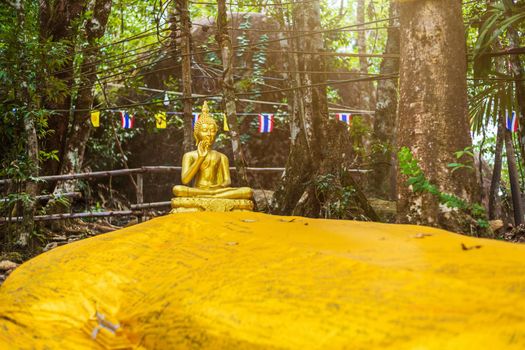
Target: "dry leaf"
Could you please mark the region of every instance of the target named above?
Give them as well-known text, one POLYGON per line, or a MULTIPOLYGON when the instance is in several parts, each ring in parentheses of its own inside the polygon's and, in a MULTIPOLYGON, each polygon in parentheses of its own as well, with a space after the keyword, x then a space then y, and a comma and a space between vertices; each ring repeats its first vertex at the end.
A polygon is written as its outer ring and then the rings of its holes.
POLYGON ((461 243, 462 250, 466 250, 479 249, 483 246, 481 245, 476 245, 468 247, 469 246, 467 246, 463 243, 461 243))
POLYGON ((291 218, 293 219, 279 219, 279 221, 284 222, 292 222, 296 220, 296 218, 291 218))

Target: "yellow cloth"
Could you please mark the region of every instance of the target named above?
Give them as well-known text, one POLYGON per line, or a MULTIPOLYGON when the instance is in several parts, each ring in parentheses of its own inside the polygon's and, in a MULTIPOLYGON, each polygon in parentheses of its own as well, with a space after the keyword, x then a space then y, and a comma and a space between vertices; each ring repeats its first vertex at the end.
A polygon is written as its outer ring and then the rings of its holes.
POLYGON ((257 213, 203 213, 169 215, 117 231, 56 248, 31 260, 15 270, 0 289, 0 349, 315 349, 525 349, 525 246, 497 241, 472 238, 426 227, 274 216, 257 213))
POLYGON ((167 124, 166 116, 166 112, 160 112, 155 115, 156 123, 156 128, 162 129, 166 128, 167 124))
POLYGON ((91 124, 92 122, 93 127, 99 127, 100 123, 100 111, 96 110, 92 110, 90 114, 91 124))
POLYGON ((222 114, 223 118, 223 130, 226 131, 230 131, 228 124, 227 118, 225 113, 222 114))

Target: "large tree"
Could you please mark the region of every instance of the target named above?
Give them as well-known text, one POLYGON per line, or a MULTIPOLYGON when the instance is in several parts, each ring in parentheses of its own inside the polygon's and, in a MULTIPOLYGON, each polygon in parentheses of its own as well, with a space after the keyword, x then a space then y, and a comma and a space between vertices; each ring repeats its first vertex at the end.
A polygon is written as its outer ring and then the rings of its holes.
POLYGON ((322 74, 313 74, 308 72, 325 71, 325 64, 322 53, 324 49, 323 38, 319 32, 321 28, 319 1, 310 1, 293 6, 293 29, 302 35, 295 35, 294 49, 304 52, 294 57, 295 65, 301 74, 297 77, 299 86, 294 88, 298 92, 292 97, 300 100, 290 104, 295 107, 290 112, 292 125, 298 126, 298 132, 292 130, 292 143, 282 184, 276 192, 274 198, 274 212, 281 214, 290 214, 314 217, 339 217, 343 218, 364 216, 374 219, 378 219, 348 172, 351 162, 351 142, 346 125, 329 118, 326 90, 326 76, 322 74))
POLYGON ((226 4, 225 0, 218 0, 217 27, 217 42, 220 44, 222 65, 222 78, 221 83, 223 102, 227 120, 229 125, 232 148, 234 158, 234 162, 237 172, 237 179, 240 184, 245 186, 249 184, 246 171, 246 163, 241 143, 239 126, 237 120, 237 111, 235 95, 233 62, 234 52, 230 34, 228 30, 228 18, 226 4))
MULTIPOLYGON (((71 92, 74 79, 74 64, 75 48, 74 44, 78 28, 78 24, 84 11, 84 1, 77 0, 73 1, 59 0, 55 1, 43 0, 39 2, 39 17, 40 27, 39 34, 41 42, 51 42, 65 45, 66 49, 64 62, 58 69, 48 68, 52 75, 50 78, 63 84, 65 93, 56 98, 51 99, 46 97, 43 101, 43 107, 54 110, 53 116, 49 120, 49 129, 53 131, 47 136, 43 142, 43 150, 48 152, 57 151, 59 159, 63 159, 67 139, 70 109, 71 105, 71 92)), ((49 160, 43 164, 42 174, 45 175, 57 174, 60 170, 61 164, 53 160, 49 160)), ((46 78, 46 82, 50 80, 46 78)))
MULTIPOLYGON (((111 0, 93 0, 88 2, 82 13, 88 13, 80 31, 86 42, 85 48, 78 53, 80 60, 82 61, 77 79, 81 83, 76 87, 75 110, 73 113, 73 119, 69 126, 62 159, 60 173, 65 174, 76 173, 82 170, 85 149, 91 130, 91 126, 87 116, 86 110, 91 109, 93 102, 93 87, 95 83, 97 75, 97 59, 99 55, 98 41, 104 33, 111 9, 111 0)), ((76 182, 71 180, 59 183, 55 189, 55 193, 62 192, 71 192, 75 190, 76 182)))
MULTIPOLYGON (((369 191, 374 195, 381 198, 386 198, 391 200, 395 199, 395 139, 396 131, 395 131, 397 112, 398 98, 398 82, 396 78, 380 80, 377 83, 377 98, 373 123, 372 145, 371 148, 372 171, 369 175, 368 180, 369 191)), ((398 9, 398 2, 393 0, 390 2, 389 13, 390 20, 385 51, 385 55, 398 54, 400 45, 398 9)), ((388 57, 384 57, 380 67, 380 74, 397 74, 399 69, 399 60, 388 57)))
MULTIPOLYGON (((400 89, 397 131, 398 135, 398 145, 409 147, 429 181, 438 187, 441 192, 455 195, 469 202, 476 201, 476 175, 468 166, 455 171, 446 165, 457 162, 454 152, 466 149, 472 145, 467 111, 466 60, 466 41, 460 1, 408 0, 400 2, 401 47, 400 52, 400 89)), ((404 223, 425 224, 461 231, 465 230, 465 219, 455 211, 445 205, 440 205, 438 196, 424 192, 416 192, 406 184, 407 177, 398 172, 398 221, 404 223)), ((460 159, 465 163, 471 163, 473 159, 460 159)))

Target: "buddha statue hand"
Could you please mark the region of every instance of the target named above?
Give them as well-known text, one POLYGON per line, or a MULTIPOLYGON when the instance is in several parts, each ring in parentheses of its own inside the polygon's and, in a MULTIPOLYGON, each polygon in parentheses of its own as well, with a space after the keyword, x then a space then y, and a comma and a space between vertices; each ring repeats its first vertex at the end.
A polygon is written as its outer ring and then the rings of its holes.
POLYGON ((203 140, 198 143, 198 150, 197 148, 198 156, 201 158, 205 158, 207 155, 210 148, 210 144, 207 140, 203 140))

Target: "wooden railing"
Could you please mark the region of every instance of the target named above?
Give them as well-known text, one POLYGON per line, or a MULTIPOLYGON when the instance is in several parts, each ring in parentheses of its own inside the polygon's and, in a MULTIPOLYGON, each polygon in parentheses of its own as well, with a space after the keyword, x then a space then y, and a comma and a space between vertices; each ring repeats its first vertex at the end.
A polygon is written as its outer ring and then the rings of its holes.
MULTIPOLYGON (((63 181, 79 179, 90 179, 117 176, 136 175, 136 199, 137 203, 130 206, 132 210, 92 212, 51 214, 34 216, 34 221, 59 220, 77 218, 100 217, 125 216, 137 216, 140 222, 145 214, 145 209, 153 208, 168 207, 171 201, 147 203, 144 203, 144 196, 143 175, 149 173, 163 173, 176 172, 181 170, 181 166, 145 166, 140 168, 124 169, 60 175, 43 176, 32 179, 31 181, 63 181)), ((269 168, 247 167, 248 172, 258 173, 283 172, 286 168, 276 167, 269 168)), ((0 223, 11 222, 18 222, 23 221, 23 217, 0 217, 0 223)), ((36 200, 48 200, 56 197, 52 195, 36 196, 36 200)), ((68 197, 79 197, 79 192, 74 192, 57 195, 68 197)), ((8 179, 0 179, 0 185, 7 185, 14 180, 8 179)), ((350 172, 366 172, 369 170, 350 169, 350 172)), ((0 203, 8 201, 8 198, 1 198, 0 203)), ((235 167, 231 167, 230 170, 235 171, 235 167)))
MULTIPOLYGON (((29 181, 43 181, 47 182, 54 181, 63 181, 79 179, 90 179, 117 176, 136 176, 136 197, 137 203, 131 205, 131 210, 93 212, 53 214, 33 216, 35 221, 56 220, 60 220, 76 218, 101 217, 124 216, 137 216, 140 222, 144 214, 144 210, 150 208, 168 207, 171 203, 168 201, 162 202, 144 203, 144 196, 143 175, 149 173, 163 173, 176 172, 181 170, 181 166, 145 166, 140 168, 111 170, 82 173, 59 175, 43 176, 32 179, 29 181)), ((269 172, 283 172, 285 168, 267 168, 247 167, 248 172, 254 172, 258 173, 269 172)), ((9 222, 18 222, 23 221, 23 217, 0 217, 0 223, 9 222)), ((36 200, 47 200, 55 198, 53 195, 36 196, 36 200)), ((79 193, 75 192, 71 193, 61 194, 56 196, 74 197, 78 197, 79 193)), ((7 185, 14 180, 8 179, 0 179, 0 185, 7 185)), ((8 201, 8 198, 1 198, 0 203, 8 201)), ((230 170, 235 171, 236 169, 231 166, 230 170)))

